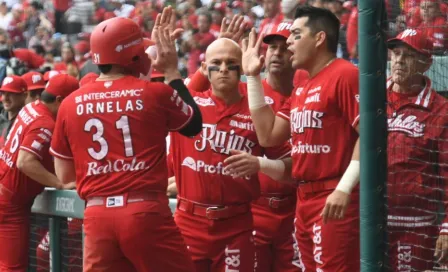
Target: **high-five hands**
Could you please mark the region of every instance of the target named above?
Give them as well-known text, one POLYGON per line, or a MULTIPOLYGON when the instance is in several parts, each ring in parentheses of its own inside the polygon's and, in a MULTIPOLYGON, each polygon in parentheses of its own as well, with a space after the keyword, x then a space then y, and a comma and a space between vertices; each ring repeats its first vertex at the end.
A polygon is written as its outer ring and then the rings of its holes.
POLYGON ((221 28, 218 38, 227 38, 232 40, 238 43, 240 42, 244 34, 246 26, 246 24, 244 21, 244 17, 240 15, 235 15, 231 20, 229 24, 227 24, 228 20, 227 18, 222 19, 221 28))
POLYGON ((175 35, 172 31, 172 19, 174 15, 174 12, 171 6, 167 6, 169 7, 164 8, 162 13, 157 15, 153 31, 152 38, 156 44, 157 52, 156 57, 155 54, 147 54, 151 58, 152 66, 159 71, 164 72, 167 81, 171 81, 173 78, 180 77, 178 70, 178 58, 175 43, 175 35))
POLYGON ((263 68, 265 56, 261 55, 260 57, 260 50, 262 42, 263 36, 264 35, 260 34, 257 40, 257 35, 254 28, 250 31, 249 37, 243 40, 242 48, 243 54, 242 59, 242 63, 243 71, 246 76, 258 76, 263 68))

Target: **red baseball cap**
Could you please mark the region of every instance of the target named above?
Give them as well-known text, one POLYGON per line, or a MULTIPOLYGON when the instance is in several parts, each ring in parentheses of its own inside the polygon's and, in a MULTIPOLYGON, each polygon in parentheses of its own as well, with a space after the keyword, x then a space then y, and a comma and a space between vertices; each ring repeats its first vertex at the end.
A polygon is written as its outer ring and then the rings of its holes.
POLYGON ((48 71, 44 73, 44 81, 48 82, 50 78, 51 78, 56 75, 60 74, 60 72, 55 70, 50 70, 52 71, 48 71))
POLYGON ((79 82, 80 87, 81 87, 89 83, 95 82, 95 81, 99 76, 98 74, 91 72, 89 73, 87 73, 84 77, 83 76, 79 82))
POLYGON ((419 30, 413 29, 406 29, 395 37, 396 38, 389 39, 387 45, 390 50, 401 44, 405 44, 409 46, 418 52, 422 54, 427 56, 431 56, 431 53, 433 49, 433 43, 424 33, 419 30))
POLYGON ((284 39, 287 40, 290 34, 290 29, 292 25, 290 22, 283 22, 279 24, 272 27, 271 31, 263 38, 263 42, 267 44, 269 44, 274 38, 279 37, 284 39))
POLYGON ((45 87, 46 83, 42 74, 38 72, 32 71, 22 75, 22 79, 26 82, 28 91, 30 91, 40 89, 45 89, 45 87))
POLYGON ((27 84, 20 76, 12 75, 11 76, 5 77, 0 88, 0 91, 4 92, 17 93, 22 93, 27 91, 27 84))
POLYGON ((77 79, 67 74, 60 74, 52 77, 50 79, 46 86, 45 91, 46 92, 53 95, 54 96, 60 96, 64 98, 71 94, 75 90, 79 89, 79 83, 77 79))
POLYGON ((150 77, 152 78, 150 79, 164 77, 164 73, 162 73, 159 71, 155 69, 153 69, 150 77))

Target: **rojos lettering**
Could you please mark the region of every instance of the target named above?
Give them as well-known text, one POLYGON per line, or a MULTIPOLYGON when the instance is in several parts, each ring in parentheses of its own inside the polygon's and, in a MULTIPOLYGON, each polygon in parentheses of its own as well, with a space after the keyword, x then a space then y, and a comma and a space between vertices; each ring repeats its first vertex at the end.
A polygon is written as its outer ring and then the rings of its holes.
POLYGON ((208 145, 213 151, 220 153, 229 154, 232 149, 241 151, 246 152, 250 154, 252 153, 252 149, 256 144, 248 139, 242 136, 236 135, 233 129, 229 131, 216 130, 216 125, 208 124, 203 124, 203 129, 199 140, 196 140, 194 144, 197 151, 204 151, 208 145))

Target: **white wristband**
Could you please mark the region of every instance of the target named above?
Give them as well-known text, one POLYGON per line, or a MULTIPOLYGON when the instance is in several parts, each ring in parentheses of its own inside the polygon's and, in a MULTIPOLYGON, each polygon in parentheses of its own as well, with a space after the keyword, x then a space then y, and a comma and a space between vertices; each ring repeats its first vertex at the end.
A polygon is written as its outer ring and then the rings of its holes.
POLYGON ((261 157, 257 157, 259 161, 260 165, 260 172, 270 177, 275 180, 280 180, 284 177, 285 167, 285 163, 281 160, 272 160, 265 158, 261 157))
POLYGON ((360 162, 357 160, 352 160, 346 170, 344 174, 338 184, 336 188, 336 190, 337 190, 350 194, 354 187, 358 184, 360 176, 360 162))
POLYGON ((247 76, 247 85, 248 99, 249 109, 258 109, 263 107, 267 105, 265 101, 264 95, 264 91, 262 83, 261 78, 260 76, 247 76))

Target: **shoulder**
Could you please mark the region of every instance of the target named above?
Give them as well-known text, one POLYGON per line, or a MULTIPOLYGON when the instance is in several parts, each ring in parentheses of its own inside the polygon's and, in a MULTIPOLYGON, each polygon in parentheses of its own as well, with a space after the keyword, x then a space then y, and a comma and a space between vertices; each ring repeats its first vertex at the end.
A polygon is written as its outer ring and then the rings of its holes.
POLYGON ((357 67, 350 62, 346 60, 337 58, 339 59, 336 59, 334 65, 332 65, 331 69, 331 73, 335 75, 340 77, 353 76, 355 75, 358 76, 359 71, 358 67, 357 67))
POLYGON ((330 67, 331 69, 326 74, 324 78, 329 79, 329 83, 332 84, 341 85, 339 84, 345 85, 349 84, 350 85, 356 85, 358 88, 359 75, 359 71, 357 67, 348 61, 341 59, 337 59, 335 63, 330 67))

